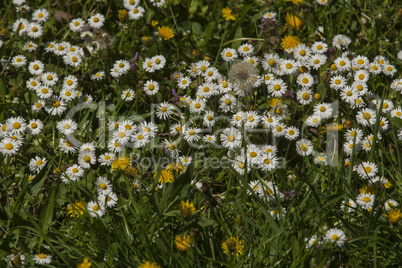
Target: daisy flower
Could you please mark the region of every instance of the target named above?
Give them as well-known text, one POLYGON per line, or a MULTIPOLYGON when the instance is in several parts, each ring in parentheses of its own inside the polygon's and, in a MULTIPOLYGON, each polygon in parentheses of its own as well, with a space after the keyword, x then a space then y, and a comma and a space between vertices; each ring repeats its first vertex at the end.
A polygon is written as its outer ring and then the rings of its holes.
POLYGON ((89 41, 93 39, 94 35, 91 31, 82 31, 80 35, 80 37, 82 40, 89 41))
POLYGON ((100 203, 96 203, 95 201, 90 201, 87 205, 87 209, 91 217, 97 218, 98 217, 102 217, 105 213, 106 208, 105 207, 104 203, 98 202, 100 203))
POLYGON ((150 141, 150 136, 146 134, 143 132, 139 132, 132 134, 131 139, 131 140, 134 144, 134 148, 141 148, 147 145, 150 141))
POLYGON ((78 158, 78 162, 81 167, 85 169, 87 169, 91 168, 91 165, 94 165, 96 162, 96 157, 94 152, 84 151, 83 151, 79 153, 78 158))
POLYGON ((161 7, 165 4, 166 0, 150 0, 150 2, 151 2, 153 6, 157 7, 161 7))
POLYGON ((155 70, 155 64, 152 59, 148 58, 144 58, 146 59, 142 62, 142 68, 147 72, 153 73, 155 70))
POLYGON ((362 140, 363 135, 364 135, 362 130, 357 128, 352 128, 348 130, 347 130, 344 137, 345 137, 346 140, 350 141, 356 139, 358 141, 362 140))
POLYGON ((187 142, 192 143, 198 141, 200 139, 200 135, 199 135, 202 131, 201 129, 193 127, 188 127, 184 132, 184 138, 187 142))
POLYGON ((377 165, 371 162, 370 162, 366 161, 368 162, 363 162, 357 167, 357 171, 362 178, 370 178, 376 176, 376 174, 378 171, 377 165))
POLYGON ((327 165, 327 158, 325 154, 322 153, 320 154, 315 157, 314 156, 313 162, 318 165, 319 164, 327 165))
POLYGON ((37 112, 41 110, 45 105, 45 101, 40 99, 32 106, 32 110, 35 112, 37 112))
POLYGON ((243 156, 238 156, 232 161, 232 165, 233 167, 240 175, 244 175, 245 173, 246 164, 245 157, 243 156))
POLYGON ((158 132, 158 126, 153 122, 149 122, 145 121, 140 123, 138 129, 144 133, 144 134, 149 136, 150 138, 154 138, 158 132))
POLYGON ((38 77, 33 77, 26 81, 26 87, 30 90, 36 90, 36 88, 41 86, 40 79, 36 78, 38 77))
POLYGON ((261 159, 259 166, 262 170, 268 172, 273 170, 278 166, 279 162, 275 154, 271 153, 265 153, 264 155, 263 153, 260 159, 261 159))
POLYGON ((62 138, 59 141, 59 146, 61 151, 65 153, 70 154, 75 153, 76 149, 73 145, 74 144, 70 141, 66 139, 66 140, 62 138))
POLYGON ((307 139, 301 139, 296 142, 296 149, 298 154, 302 156, 307 156, 311 154, 313 150, 313 146, 311 141, 307 139))
POLYGON ((369 79, 369 73, 367 71, 363 70, 359 70, 354 73, 354 80, 357 81, 364 83, 366 83, 369 79))
POLYGON ((56 73, 52 72, 46 72, 41 75, 41 79, 42 83, 46 86, 52 86, 56 84, 58 80, 58 77, 56 73))
POLYGON ((308 59, 307 64, 308 66, 317 70, 323 65, 326 63, 327 57, 325 55, 321 54, 314 54, 308 59))
POLYGON ((148 80, 144 85, 144 90, 147 95, 155 95, 159 90, 159 84, 156 82, 152 80, 148 80))
POLYGON ((102 27, 103 26, 105 21, 105 17, 102 14, 98 13, 89 18, 88 21, 89 25, 94 29, 98 29, 102 27))
POLYGON ((238 48, 237 52, 238 50, 238 52, 241 56, 245 56, 253 54, 254 50, 254 49, 253 45, 249 44, 243 44, 238 48))
POLYGON ((263 13, 262 17, 268 19, 275 19, 277 14, 274 12, 268 12, 264 14, 263 13))
POLYGON ((62 181, 67 184, 70 183, 70 180, 75 181, 83 177, 84 171, 84 169, 80 166, 76 164, 73 165, 67 168, 66 173, 67 177, 64 177, 63 176, 62 181))
POLYGON ((398 207, 399 203, 395 200, 391 199, 388 199, 384 204, 385 210, 388 211, 394 208, 398 207))
POLYGON ((46 158, 43 158, 43 159, 38 156, 32 158, 29 163, 29 168, 31 172, 35 173, 39 173, 41 170, 45 165, 47 161, 46 158))
POLYGON ((298 67, 296 61, 289 59, 285 59, 280 62, 281 70, 282 70, 284 74, 291 74, 297 71, 298 67))
POLYGON ((140 0, 125 0, 123 1, 123 5, 126 9, 130 10, 139 5, 140 4, 140 0))
POLYGON ((205 135, 202 139, 203 141, 207 143, 216 144, 216 136, 212 135, 205 135))
POLYGON ((43 128, 43 124, 41 120, 37 119, 31 119, 28 124, 28 128, 31 134, 33 135, 37 135, 41 132, 43 128))
POLYGON ((395 66, 388 64, 387 64, 383 66, 382 71, 385 75, 393 77, 392 76, 397 72, 397 68, 396 70, 395 66))
POLYGON ((64 119, 60 121, 59 121, 56 126, 57 130, 61 132, 64 135, 69 135, 74 134, 78 127, 77 123, 76 123, 71 119, 64 119))
POLYGON ((29 63, 28 68, 29 72, 33 75, 41 75, 43 73, 44 69, 44 65, 41 60, 36 60, 34 61, 29 63))
POLYGON ((178 87, 182 89, 186 89, 191 83, 192 82, 190 78, 188 77, 185 77, 181 78, 178 82, 178 87))
POLYGON ((313 85, 314 79, 311 74, 307 73, 303 73, 299 75, 298 75, 297 79, 297 83, 301 86, 306 88, 310 88, 313 85))
POLYGON ((208 98, 212 96, 216 93, 216 85, 212 83, 208 82, 202 84, 197 87, 197 96, 202 96, 200 97, 208 98))
POLYGON ((61 99, 63 98, 53 96, 45 107, 46 112, 47 112, 52 115, 61 115, 67 108, 67 104, 61 99))
POLYGON ((238 56, 238 55, 235 49, 229 48, 224 48, 221 53, 221 57, 222 57, 224 61, 228 62, 233 60, 239 57, 238 56))
POLYGON ((19 143, 13 139, 11 138, 4 138, 4 139, 0 141, 0 152, 4 155, 8 156, 12 156, 16 154, 18 151, 20 147, 19 143))
POLYGON ((340 96, 342 100, 351 105, 353 105, 358 98, 359 97, 359 93, 358 90, 349 86, 345 86, 342 90, 341 88, 340 96))
POLYGON ((348 156, 352 155, 353 149, 356 155, 357 154, 361 148, 361 144, 359 140, 356 140, 354 144, 353 140, 349 140, 351 141, 347 141, 343 144, 344 152, 347 156, 348 156))
POLYGON ((340 34, 338 35, 336 35, 333 39, 333 43, 332 43, 336 48, 341 49, 347 48, 350 43, 351 43, 351 39, 344 35, 340 34))
POLYGON ((302 89, 297 91, 297 99, 301 105, 306 105, 310 103, 311 103, 314 94, 312 90, 308 88, 302 88, 302 89))
POLYGON ((258 125, 261 120, 261 119, 257 112, 253 111, 249 111, 249 112, 244 113, 244 124, 245 128, 254 128, 258 125))
POLYGON ((23 133, 26 131, 27 127, 26 120, 22 117, 12 117, 8 119, 6 123, 7 127, 7 131, 13 134, 16 133, 23 133))
POLYGON ((346 71, 350 69, 351 68, 351 64, 350 60, 346 57, 338 57, 334 62, 335 65, 340 72, 346 71))
MULTIPOLYGON (((37 44, 33 42, 29 41, 25 43, 23 49, 24 50, 30 52, 32 52, 36 50, 37 48, 37 44)), ((0 45, 1 48, 1 44, 0 45)), ((1 40, 0 42, 1 43, 1 40)))
POLYGON ((122 92, 121 98, 126 101, 131 101, 133 100, 135 96, 135 92, 131 89, 127 89, 122 92))
POLYGON ((182 166, 183 165, 184 167, 188 167, 191 163, 192 161, 192 157, 190 156, 182 156, 178 158, 180 159, 179 160, 182 166))
POLYGON ((163 69, 166 63, 166 58, 162 55, 157 55, 153 57, 152 56, 151 61, 153 61, 155 70, 158 70, 163 69))
POLYGON ((342 202, 341 205, 341 211, 344 211, 344 208, 347 207, 348 207, 348 213, 349 213, 353 212, 356 207, 356 203, 352 200, 347 201, 349 202, 342 202))
POLYGON ((98 160, 102 166, 111 166, 113 162, 116 158, 114 154, 110 153, 105 153, 101 155, 98 158, 98 160))
POLYGON ((68 53, 63 56, 63 60, 65 64, 70 66, 73 67, 77 67, 81 64, 82 60, 81 56, 77 53, 73 52, 74 53, 68 53))
POLYGON ((357 197, 356 202, 362 209, 372 209, 372 208, 374 204, 375 199, 375 195, 373 195, 369 193, 362 193, 357 197))
POLYGON ((13 65, 15 67, 23 67, 27 62, 26 57, 22 55, 16 55, 18 56, 14 56, 11 61, 11 65, 13 65))
POLYGON ((32 14, 32 20, 38 22, 38 23, 42 23, 46 22, 49 18, 49 14, 47 10, 45 9, 36 9, 32 14))
POLYGON ((37 94, 39 98, 43 99, 47 100, 46 99, 50 98, 53 94, 53 90, 46 86, 40 86, 42 87, 37 87, 36 90, 36 94, 37 94))
POLYGON ((293 55, 296 60, 301 64, 304 65, 312 54, 312 50, 307 46, 304 44, 298 44, 294 49, 293 55))
POLYGON ((94 81, 98 81, 102 80, 105 75, 105 72, 101 71, 99 72, 98 72, 94 74, 91 75, 91 80, 94 81))
POLYGON ((43 33, 43 28, 41 24, 35 22, 31 22, 28 26, 28 28, 26 32, 28 36, 34 39, 41 37, 43 33))
POLYGON ((357 113, 356 118, 357 121, 360 125, 365 126, 374 125, 374 124, 376 120, 376 114, 374 110, 367 108, 363 108, 362 110, 357 113))
POLYGON ((364 69, 368 66, 369 62, 368 58, 364 56, 360 55, 359 55, 355 57, 354 57, 352 61, 352 66, 360 69, 364 69))
POLYGON ((177 123, 170 126, 170 135, 174 136, 174 135, 182 133, 182 125, 181 127, 180 123, 177 123))
POLYGON ((99 195, 98 197, 98 201, 103 204, 110 208, 116 206, 118 199, 117 195, 115 193, 111 192, 106 195, 99 195))
POLYGON ((242 139, 242 136, 240 131, 234 128, 227 128, 223 130, 220 136, 220 139, 223 146, 232 150, 238 147, 240 147, 242 139))
POLYGON ((18 29, 19 33, 19 37, 20 36, 24 35, 27 31, 29 27, 30 24, 28 20, 23 18, 20 18, 15 21, 12 26, 12 30, 15 34, 16 33, 18 29))
POLYGON ((337 90, 341 89, 345 87, 347 82, 346 83, 346 79, 343 76, 339 75, 337 76, 335 76, 331 77, 330 82, 330 88, 336 90, 337 90))
POLYGON ((382 72, 382 68, 380 64, 376 62, 374 62, 369 64, 368 69, 371 74, 380 74, 382 72))
POLYGON ((36 255, 33 257, 33 260, 35 260, 36 264, 50 264, 52 260, 52 256, 45 254, 41 253, 36 255))
POLYGON ((230 112, 231 112, 236 108, 237 104, 237 99, 232 95, 228 93, 224 95, 219 99, 220 106, 219 104, 219 106, 225 113, 230 112))
POLYGON ((287 87, 283 80, 281 79, 273 79, 271 83, 268 86, 268 93, 269 93, 274 97, 282 97, 285 93, 287 91, 287 87))
POLYGON ((210 67, 206 69, 206 71, 202 73, 202 75, 207 82, 213 82, 214 80, 218 80, 222 77, 221 76, 217 68, 213 67, 210 67))
POLYGON ((77 91, 76 91, 72 89, 62 89, 62 91, 60 93, 60 98, 65 101, 68 102, 76 98, 77 96, 77 91))
POLYGON ((321 41, 316 41, 318 42, 314 42, 311 48, 312 52, 318 54, 322 54, 326 53, 328 49, 328 45, 325 43, 321 41))
POLYGON ((314 106, 314 112, 315 114, 320 116, 322 120, 323 119, 327 119, 332 117, 333 109, 331 105, 332 104, 326 103, 322 103, 314 106))
POLYGON ((295 127, 287 127, 285 130, 285 138, 289 140, 294 140, 298 138, 299 134, 299 130, 295 127))
POLYGON ((190 107, 190 113, 196 113, 200 114, 204 111, 206 104, 205 100, 201 99, 197 100, 192 101, 189 105, 190 107))
POLYGON ((138 20, 144 16, 145 10, 144 8, 138 5, 137 6, 129 10, 128 15, 131 20, 138 20))
POLYGON ((156 107, 156 114, 159 119, 167 120, 166 119, 168 118, 173 114, 174 108, 172 105, 167 102, 164 102, 160 104, 156 107))
POLYGON ((344 232, 341 230, 336 228, 332 228, 332 229, 327 230, 325 234, 325 239, 330 242, 339 247, 343 245, 344 244, 346 240, 346 236, 344 232))

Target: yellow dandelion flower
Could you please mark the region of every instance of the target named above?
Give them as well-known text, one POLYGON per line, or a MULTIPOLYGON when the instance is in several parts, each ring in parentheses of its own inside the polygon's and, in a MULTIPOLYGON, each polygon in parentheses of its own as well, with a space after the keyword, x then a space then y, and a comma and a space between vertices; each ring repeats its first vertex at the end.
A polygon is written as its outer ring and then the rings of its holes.
POLYGON ((402 214, 400 210, 401 209, 395 210, 396 209, 391 209, 388 213, 387 215, 388 219, 388 221, 392 223, 396 223, 400 220, 402 219, 402 214))
POLYGON ((189 200, 185 201, 181 201, 181 204, 179 205, 179 209, 182 216, 182 217, 186 218, 192 215, 196 210, 192 201, 190 204, 189 200))
POLYGON ((162 268, 156 263, 151 263, 148 261, 146 261, 146 262, 142 264, 139 266, 137 267, 140 268, 162 268))
POLYGON ((341 124, 331 124, 326 127, 320 127, 320 131, 323 135, 324 134, 328 131, 339 131, 343 129, 343 125, 341 124))
POLYGON ((153 20, 152 23, 151 23, 153 27, 154 27, 158 25, 158 21, 153 20))
POLYGON ((129 167, 124 168, 123 170, 127 172, 129 172, 135 175, 138 174, 138 170, 134 167, 129 166, 129 167))
POLYGON ((92 266, 92 265, 91 261, 90 263, 87 257, 85 258, 84 258, 83 262, 76 267, 79 268, 88 268, 92 266))
POLYGON ((177 235, 175 238, 175 244, 179 251, 183 252, 187 251, 190 247, 190 236, 188 235, 184 235, 184 234, 181 236, 177 235))
POLYGON ((299 38, 296 36, 286 35, 281 41, 281 45, 284 50, 296 47, 297 45, 301 43, 299 38))
POLYGON ((299 29, 303 24, 304 24, 302 20, 298 19, 300 18, 292 14, 288 13, 287 14, 285 17, 285 19, 288 25, 289 25, 293 28, 299 29))
POLYGON ((167 170, 171 170, 178 174, 179 174, 183 173, 186 169, 187 168, 182 165, 178 163, 172 163, 168 165, 164 168, 167 170))
POLYGON ((292 2, 294 4, 298 5, 304 1, 302 0, 283 0, 286 2, 292 2))
POLYGON ((174 180, 174 174, 172 170, 170 169, 165 169, 160 172, 159 177, 158 176, 158 172, 155 172, 154 175, 154 179, 158 179, 158 182, 162 184, 168 183, 172 183, 174 180))
POLYGON ((148 44, 150 40, 149 36, 145 35, 141 38, 141 40, 144 45, 148 44))
POLYGON ((67 209, 67 213, 71 216, 69 217, 78 217, 83 214, 85 209, 86 209, 85 204, 86 203, 78 201, 74 203, 76 204, 70 205, 68 205, 67 209))
POLYGON ((158 32, 161 38, 165 39, 163 40, 168 40, 174 37, 174 33, 172 29, 168 26, 161 26, 163 27, 158 27, 158 32))
POLYGON ((120 9, 122 10, 118 10, 118 14, 119 12, 118 17, 121 22, 122 22, 126 20, 128 13, 125 9, 120 9))
POLYGON ((226 21, 232 20, 235 21, 237 16, 238 16, 238 14, 234 14, 234 12, 230 9, 228 7, 221 9, 222 15, 222 17, 225 18, 226 21))
POLYGON ((375 185, 371 184, 372 185, 366 185, 360 188, 359 191, 360 194, 367 193, 369 193, 374 194, 375 192, 375 185))
POLYGON ((239 238, 238 237, 234 238, 235 237, 230 237, 223 243, 222 244, 222 249, 224 253, 228 255, 230 254, 234 254, 237 256, 242 254, 243 246, 244 248, 243 243, 245 241, 239 240, 239 238))
POLYGON ((123 156, 125 157, 118 157, 114 160, 112 164, 112 168, 115 170, 116 169, 123 169, 123 170, 131 166, 130 159, 128 156, 123 156))

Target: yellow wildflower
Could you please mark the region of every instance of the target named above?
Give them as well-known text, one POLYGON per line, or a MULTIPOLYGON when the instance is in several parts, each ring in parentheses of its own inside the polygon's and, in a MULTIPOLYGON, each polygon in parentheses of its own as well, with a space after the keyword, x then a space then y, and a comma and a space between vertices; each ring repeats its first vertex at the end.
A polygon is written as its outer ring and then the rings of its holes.
POLYGON ((179 209, 182 216, 182 217, 186 218, 192 215, 196 210, 192 201, 191 204, 187 199, 187 201, 181 201, 181 204, 179 205, 179 209))
POLYGON ((175 238, 175 244, 179 251, 183 252, 187 251, 190 247, 190 236, 188 235, 184 235, 184 234, 181 236, 177 235, 175 238))
POLYGON ((72 205, 68 205, 67 209, 67 213, 71 216, 69 217, 78 217, 84 213, 85 208, 85 204, 86 203, 77 201, 78 202, 74 202, 76 203, 72 205))
POLYGON ((235 21, 237 16, 238 16, 238 14, 234 14, 231 9, 228 8, 228 7, 221 9, 222 15, 222 17, 225 18, 226 21, 232 20, 235 21))
POLYGON ((234 238, 235 237, 230 237, 223 243, 222 244, 222 249, 224 253, 228 255, 230 254, 234 254, 237 256, 242 254, 243 244, 244 241, 240 240, 239 239, 238 237, 234 238))
POLYGON ((76 267, 79 268, 88 268, 92 266, 92 265, 91 261, 90 263, 87 257, 85 258, 84 258, 83 262, 76 267))
POLYGON ((161 26, 163 27, 158 27, 158 32, 161 38, 165 39, 163 40, 168 40, 174 37, 174 33, 172 29, 168 26, 161 26))
POLYGON ((292 14, 288 13, 287 14, 285 17, 285 19, 288 25, 289 25, 293 28, 299 29, 303 24, 304 24, 302 20, 298 19, 300 18, 292 14))
POLYGON ((400 220, 402 219, 402 214, 400 210, 401 209, 395 210, 396 209, 391 209, 388 213, 387 215, 388 219, 388 221, 392 223, 396 223, 400 220))
POLYGON ((297 45, 301 43, 299 38, 296 36, 286 35, 281 41, 281 45, 284 50, 296 47, 297 45))

